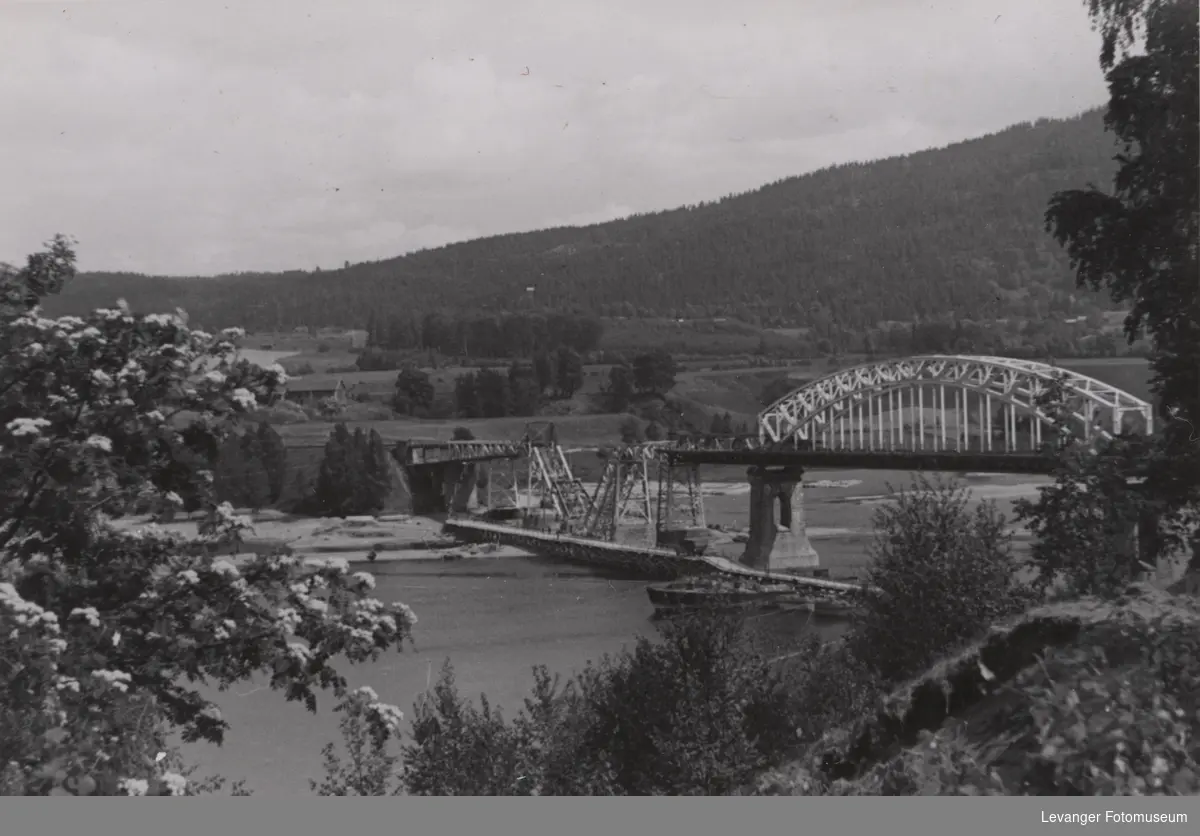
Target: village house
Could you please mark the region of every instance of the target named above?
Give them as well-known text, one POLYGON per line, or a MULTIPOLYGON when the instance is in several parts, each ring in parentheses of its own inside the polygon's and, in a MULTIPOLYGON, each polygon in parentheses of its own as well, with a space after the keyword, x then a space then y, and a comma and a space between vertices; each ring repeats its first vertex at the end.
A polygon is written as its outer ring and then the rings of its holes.
POLYGON ((285 385, 284 399, 304 405, 313 405, 330 398, 341 405, 349 400, 350 394, 349 389, 341 377, 329 375, 310 375, 303 377, 289 380, 285 385))

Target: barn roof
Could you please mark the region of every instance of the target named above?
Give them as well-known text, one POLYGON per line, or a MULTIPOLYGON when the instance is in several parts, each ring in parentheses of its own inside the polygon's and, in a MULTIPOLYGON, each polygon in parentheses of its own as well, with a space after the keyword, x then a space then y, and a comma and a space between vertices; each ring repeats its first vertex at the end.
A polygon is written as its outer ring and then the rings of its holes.
POLYGON ((328 375, 310 375, 299 378, 289 379, 286 384, 286 390, 292 392, 308 392, 335 391, 343 381, 340 376, 328 375))

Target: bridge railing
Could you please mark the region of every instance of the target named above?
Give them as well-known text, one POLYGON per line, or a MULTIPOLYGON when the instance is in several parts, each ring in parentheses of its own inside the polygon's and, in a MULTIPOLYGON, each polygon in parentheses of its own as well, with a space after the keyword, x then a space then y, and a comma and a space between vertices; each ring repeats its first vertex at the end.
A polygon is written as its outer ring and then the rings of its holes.
POLYGON ((402 447, 403 462, 408 465, 423 465, 462 461, 473 461, 502 458, 516 458, 524 455, 526 448, 522 442, 473 441, 425 442, 409 442, 402 447))

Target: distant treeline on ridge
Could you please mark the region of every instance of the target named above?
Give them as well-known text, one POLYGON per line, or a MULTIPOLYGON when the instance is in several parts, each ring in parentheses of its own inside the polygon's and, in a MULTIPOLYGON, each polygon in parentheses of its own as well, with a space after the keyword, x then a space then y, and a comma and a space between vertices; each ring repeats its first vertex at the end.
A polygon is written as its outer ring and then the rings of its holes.
MULTIPOLYGON (((252 331, 273 331, 301 326, 363 327, 373 315, 388 340, 412 341, 412 326, 402 326, 393 338, 392 321, 447 310, 469 314, 528 313, 534 308, 599 317, 732 317, 757 327, 867 330, 884 321, 919 321, 932 315, 983 320, 1030 319, 1091 313, 1103 300, 1076 292, 1066 253, 1043 228, 1047 201, 1056 191, 1112 182, 1116 147, 1097 110, 1067 120, 1041 120, 947 147, 880 161, 835 166, 712 202, 579 228, 560 228, 483 238, 334 270, 167 279, 120 273, 87 273, 46 304, 51 314, 78 313, 124 298, 138 311, 183 309, 207 329, 237 324, 252 331)), ((439 345, 463 336, 436 335, 439 345)), ((490 352, 469 345, 471 354, 490 352)))

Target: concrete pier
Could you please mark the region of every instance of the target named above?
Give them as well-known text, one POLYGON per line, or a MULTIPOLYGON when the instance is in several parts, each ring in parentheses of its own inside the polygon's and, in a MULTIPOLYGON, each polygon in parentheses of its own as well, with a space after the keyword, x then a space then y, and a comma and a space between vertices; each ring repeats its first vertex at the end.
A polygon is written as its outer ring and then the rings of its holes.
POLYGON ((802 476, 802 468, 783 468, 751 467, 747 472, 750 485, 750 530, 746 548, 741 558, 742 565, 758 571, 770 572, 788 569, 814 569, 820 566, 819 556, 808 539, 804 509, 802 476))

